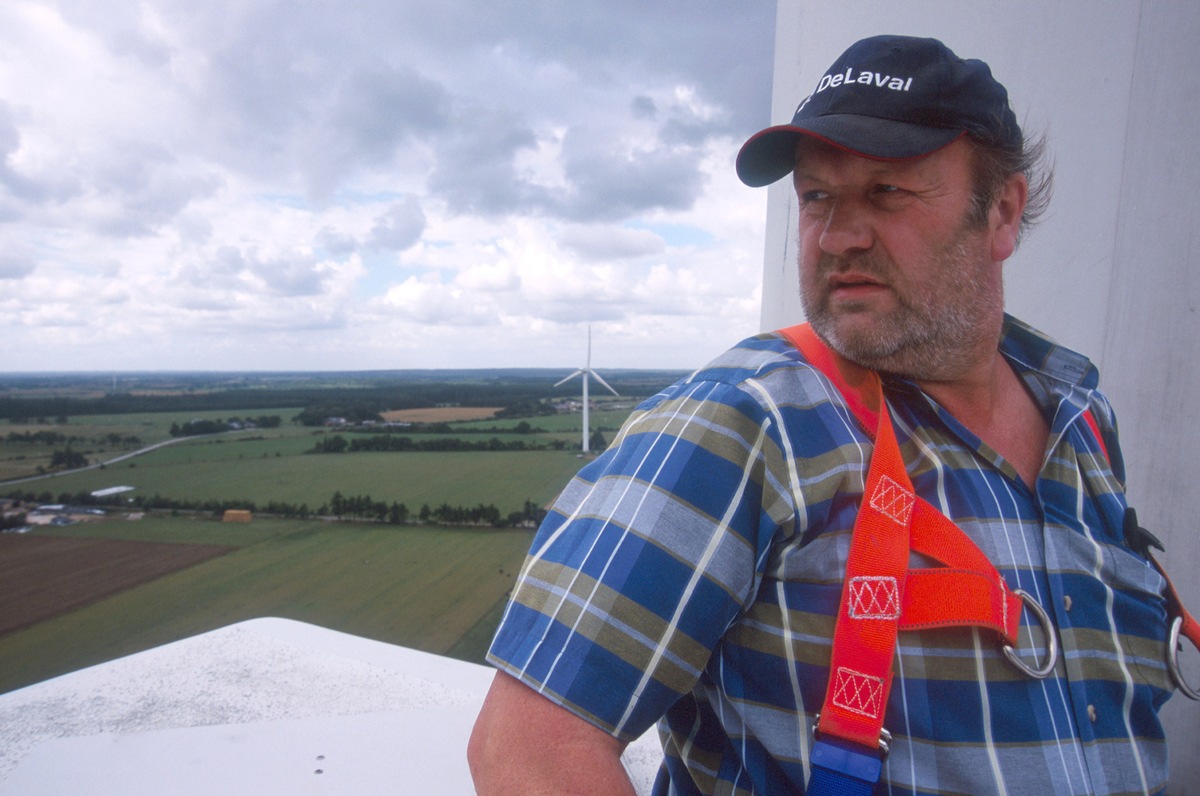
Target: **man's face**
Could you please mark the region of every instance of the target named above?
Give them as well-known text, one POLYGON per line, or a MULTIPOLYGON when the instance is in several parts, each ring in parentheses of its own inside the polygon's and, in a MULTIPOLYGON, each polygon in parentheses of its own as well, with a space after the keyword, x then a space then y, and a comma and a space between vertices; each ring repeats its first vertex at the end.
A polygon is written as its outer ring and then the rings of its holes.
POLYGON ((799 204, 799 257, 802 305, 815 330, 843 356, 868 367, 927 381, 950 381, 985 352, 995 352, 1003 314, 1002 281, 989 226, 968 222, 972 183, 970 147, 960 141, 921 159, 895 162, 872 161, 815 141, 804 141, 799 148, 794 178, 799 204))

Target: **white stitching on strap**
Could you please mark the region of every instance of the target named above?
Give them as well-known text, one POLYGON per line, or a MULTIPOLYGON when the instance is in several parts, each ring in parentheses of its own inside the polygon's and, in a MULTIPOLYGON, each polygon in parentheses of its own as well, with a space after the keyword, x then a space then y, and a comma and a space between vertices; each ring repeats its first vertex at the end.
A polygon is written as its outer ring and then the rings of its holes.
POLYGON ((897 581, 893 576, 861 576, 852 578, 849 585, 849 617, 856 619, 897 619, 900 615, 900 599, 897 581))
POLYGON ((884 474, 880 479, 871 497, 870 506, 899 525, 907 526, 915 501, 913 493, 894 480, 884 474))

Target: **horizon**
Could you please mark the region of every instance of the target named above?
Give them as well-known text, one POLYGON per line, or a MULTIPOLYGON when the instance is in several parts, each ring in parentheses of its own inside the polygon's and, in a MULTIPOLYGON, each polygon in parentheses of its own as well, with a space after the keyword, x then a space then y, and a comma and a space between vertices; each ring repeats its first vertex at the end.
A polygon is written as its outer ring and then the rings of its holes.
MULTIPOLYGON (((382 368, 335 370, 310 369, 304 370, 232 370, 210 369, 180 370, 161 369, 157 370, 92 370, 0 371, 0 389, 4 388, 3 379, 37 378, 62 378, 77 377, 95 380, 128 377, 173 376, 177 377, 190 376, 325 376, 372 374, 443 373, 511 373, 515 372, 558 373, 573 368, 568 366, 522 366, 414 368, 382 368)), ((598 371, 622 373, 691 373, 697 368, 675 367, 636 367, 607 366, 591 368, 598 371)))

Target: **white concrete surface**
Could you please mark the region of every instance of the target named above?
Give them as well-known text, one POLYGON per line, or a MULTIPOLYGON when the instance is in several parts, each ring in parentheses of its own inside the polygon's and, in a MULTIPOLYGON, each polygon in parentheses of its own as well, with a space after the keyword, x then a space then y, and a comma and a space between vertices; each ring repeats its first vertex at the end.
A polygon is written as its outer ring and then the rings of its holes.
MULTIPOLYGON (((465 759, 466 740, 492 677, 492 669, 288 620, 258 618, 0 695, 0 794, 7 796, 122 796, 240 794, 473 794, 465 759)), ((627 750, 625 762, 640 793, 648 793, 661 755, 653 731, 627 750)))

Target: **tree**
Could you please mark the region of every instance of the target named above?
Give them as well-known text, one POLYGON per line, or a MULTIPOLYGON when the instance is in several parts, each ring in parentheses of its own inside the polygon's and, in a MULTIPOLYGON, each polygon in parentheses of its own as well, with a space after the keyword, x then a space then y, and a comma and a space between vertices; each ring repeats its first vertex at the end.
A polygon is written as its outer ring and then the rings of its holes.
POLYGON ((88 464, 87 458, 82 454, 73 450, 69 445, 63 450, 57 450, 53 452, 50 464, 51 469, 61 468, 64 469, 73 469, 84 467, 88 464))

